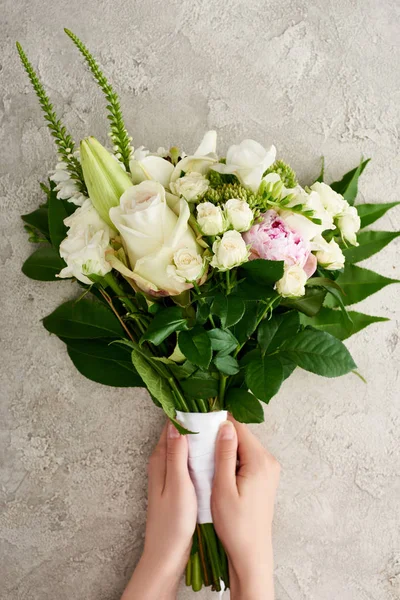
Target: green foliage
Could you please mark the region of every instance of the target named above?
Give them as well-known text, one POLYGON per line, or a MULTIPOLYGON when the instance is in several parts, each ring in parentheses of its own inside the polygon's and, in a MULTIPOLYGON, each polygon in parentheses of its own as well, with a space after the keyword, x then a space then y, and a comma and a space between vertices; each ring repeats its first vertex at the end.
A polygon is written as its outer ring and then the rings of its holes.
POLYGON ((60 256, 57 250, 51 247, 46 246, 44 247, 39 247, 24 263, 22 267, 22 272, 28 277, 35 280, 44 281, 53 281, 57 280, 56 275, 67 265, 60 256))
POLYGON ((187 322, 182 313, 182 309, 176 306, 163 309, 156 314, 142 337, 140 342, 141 344, 145 341, 149 341, 156 345, 160 344, 172 333, 183 329, 187 326, 187 322))
POLYGON ((370 159, 364 160, 366 161, 361 161, 358 167, 352 170, 345 174, 341 180, 331 183, 330 186, 333 190, 342 195, 350 204, 354 204, 354 202, 358 192, 358 181, 361 174, 362 174, 370 159))
POLYGON ((96 299, 85 297, 75 301, 69 301, 62 304, 52 313, 43 319, 43 324, 47 331, 63 338, 84 339, 109 338, 119 338, 124 337, 124 331, 119 321, 112 311, 96 299))
POLYGON ((299 313, 295 311, 290 311, 282 314, 275 314, 269 319, 263 320, 258 327, 257 334, 258 343, 261 349, 262 353, 270 354, 280 348, 285 341, 296 334, 300 326, 300 320, 299 313))
POLYGON ((281 160, 277 160, 264 174, 265 175, 272 173, 277 173, 280 177, 283 184, 286 188, 294 188, 298 183, 296 175, 294 171, 288 164, 281 160))
POLYGON ((80 192, 87 194, 80 163, 73 154, 75 147, 73 139, 67 132, 66 128, 56 114, 53 107, 36 73, 28 59, 20 44, 17 41, 16 45, 22 63, 36 93, 41 107, 45 115, 45 119, 57 146, 59 155, 67 165, 71 178, 75 180, 79 186, 80 192))
POLYGON ((230 388, 227 393, 226 400, 227 408, 229 411, 238 422, 245 423, 260 423, 264 421, 264 414, 262 406, 255 396, 243 389, 237 388, 230 388))
POLYGON ((321 168, 320 173, 318 177, 315 181, 315 183, 320 182, 324 182, 325 168, 325 158, 323 157, 321 157, 321 168))
POLYGON ((119 387, 143 387, 143 383, 132 363, 129 348, 122 346, 110 345, 110 339, 84 339, 60 338, 67 346, 68 353, 73 363, 80 373, 91 380, 104 385, 119 387))
POLYGON ((313 373, 327 377, 336 377, 344 375, 357 368, 349 352, 344 344, 338 339, 326 332, 310 329, 306 329, 289 339, 284 346, 285 355, 298 366, 313 373))
POLYGON ((311 326, 315 329, 325 331, 339 339, 343 340, 358 332, 373 323, 388 321, 388 319, 381 317, 368 315, 354 311, 349 311, 348 315, 351 320, 350 328, 348 321, 344 316, 342 312, 331 308, 323 307, 317 315, 313 317, 301 316, 301 323, 305 326, 311 326))
POLYGON ((304 296, 299 298, 294 299, 286 298, 280 301, 283 306, 295 309, 309 316, 313 316, 317 314, 323 305, 327 293, 325 289, 314 287, 310 287, 306 287, 306 292, 304 296))
POLYGON ((41 207, 28 214, 22 215, 21 218, 31 229, 40 233, 50 242, 50 236, 48 220, 48 206, 41 206, 41 207))
POLYGON ((376 231, 363 231, 357 235, 358 246, 353 246, 346 248, 343 252, 347 264, 360 262, 368 258, 383 249, 388 244, 399 236, 400 232, 376 231))
POLYGON ((58 251, 61 243, 67 234, 67 228, 64 224, 64 219, 68 217, 68 214, 64 204, 61 200, 57 198, 55 190, 49 193, 48 210, 48 225, 51 242, 54 248, 58 251))
POLYGON ((213 361, 216 367, 220 372, 229 376, 236 375, 239 371, 239 365, 238 361, 234 357, 227 355, 217 355, 213 361))
POLYGON ((236 324, 242 317, 245 310, 245 303, 242 299, 234 295, 229 295, 218 294, 215 297, 211 307, 211 312, 220 318, 222 328, 227 328, 236 324))
POLYGON ((244 314, 242 318, 233 328, 233 332, 235 336, 240 344, 244 344, 250 337, 254 332, 257 326, 258 308, 257 303, 252 301, 245 301, 245 310, 244 314))
POLYGON ((246 367, 245 376, 246 384, 253 394, 260 400, 268 403, 271 398, 278 392, 283 381, 283 369, 282 364, 277 356, 260 356, 259 358, 250 362, 246 367))
POLYGON ((256 259, 241 265, 241 270, 245 272, 246 275, 252 279, 258 284, 273 285, 283 276, 284 266, 284 261, 276 261, 260 259, 256 259))
POLYGON ((219 379, 207 372, 197 371, 188 378, 180 382, 181 387, 186 396, 198 399, 208 399, 217 396, 219 387, 219 379))
MULTIPOLYGON (((343 300, 346 306, 358 303, 373 294, 377 292, 386 286, 395 283, 400 283, 398 280, 388 278, 370 270, 362 268, 352 264, 348 264, 338 278, 337 281, 344 293, 343 300)), ((331 297, 325 300, 325 306, 332 307, 337 306, 337 301, 331 297)))
POLYGON ((206 332, 211 342, 211 346, 212 350, 218 352, 220 356, 229 355, 238 345, 238 341, 230 330, 222 330, 216 328, 206 332))
POLYGON ((63 30, 72 40, 84 57, 95 79, 104 93, 108 103, 107 108, 109 112, 108 118, 110 122, 111 130, 111 137, 115 146, 117 147, 117 156, 124 165, 127 170, 129 170, 129 161, 131 154, 130 138, 124 124, 119 98, 106 78, 100 69, 96 61, 87 48, 77 36, 68 29, 63 30))
POLYGON ((372 224, 384 215, 390 209, 400 205, 400 202, 393 202, 391 203, 363 204, 357 205, 357 211, 360 217, 361 223, 361 229, 362 229, 372 224))
POLYGON ((193 329, 181 332, 178 338, 178 342, 179 348, 184 355, 189 361, 198 366, 207 369, 211 361, 212 353, 211 340, 207 332, 200 326, 195 326, 193 329))
POLYGON ((237 198, 247 202, 252 206, 256 200, 256 195, 251 191, 238 183, 225 183, 220 179, 217 185, 215 181, 216 176, 221 179, 222 175, 211 170, 208 176, 210 183, 210 187, 204 195, 203 200, 211 202, 214 204, 223 204, 233 198, 237 198))

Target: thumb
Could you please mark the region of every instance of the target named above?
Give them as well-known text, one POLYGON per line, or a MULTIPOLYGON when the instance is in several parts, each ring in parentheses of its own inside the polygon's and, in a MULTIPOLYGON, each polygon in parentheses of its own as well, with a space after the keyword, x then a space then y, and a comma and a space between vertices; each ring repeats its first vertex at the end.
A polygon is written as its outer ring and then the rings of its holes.
POLYGON ((180 434, 171 422, 168 423, 167 439, 166 462, 166 476, 165 487, 169 485, 175 486, 177 485, 188 477, 188 446, 186 436, 180 434))
POLYGON ((219 430, 216 444, 215 459, 215 468, 214 485, 220 489, 231 488, 236 488, 236 477, 237 449, 238 443, 236 430, 234 425, 230 420, 222 423, 219 430))

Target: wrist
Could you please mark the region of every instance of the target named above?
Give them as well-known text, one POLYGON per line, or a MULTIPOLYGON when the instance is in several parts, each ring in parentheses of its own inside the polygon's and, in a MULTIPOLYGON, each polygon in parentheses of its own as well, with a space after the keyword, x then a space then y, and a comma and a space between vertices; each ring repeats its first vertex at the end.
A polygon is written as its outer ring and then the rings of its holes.
POLYGON ((167 562, 159 560, 154 556, 148 555, 144 553, 141 558, 123 595, 121 600, 175 600, 180 578, 182 573, 167 562))
POLYGON ((272 545, 267 551, 262 554, 255 551, 252 555, 255 559, 249 561, 246 559, 234 562, 229 559, 229 572, 230 578, 231 600, 274 600, 273 562, 272 545))

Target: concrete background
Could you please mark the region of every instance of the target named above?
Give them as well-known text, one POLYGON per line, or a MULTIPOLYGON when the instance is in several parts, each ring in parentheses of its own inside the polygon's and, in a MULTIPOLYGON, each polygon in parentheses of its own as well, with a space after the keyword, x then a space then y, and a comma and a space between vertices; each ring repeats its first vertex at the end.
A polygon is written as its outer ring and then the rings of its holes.
MULTIPOLYGON (((267 0, 133 0, 129 2, 97 0, 41 0, 37 2, 1 0, 0 132, 1 260, 2 303, 1 318, 2 383, 0 429, 0 598, 6 600, 117 600, 141 552, 146 508, 145 465, 164 419, 144 391, 104 388, 81 377, 69 360, 62 344, 45 332, 39 320, 77 291, 72 283, 41 283, 28 280, 20 272, 21 263, 32 251, 18 216, 35 208, 40 200, 38 183, 55 163, 55 154, 35 97, 19 64, 14 44, 17 39, 23 44, 60 113, 77 139, 90 133, 106 141, 102 95, 83 66, 80 56, 63 32, 64 25, 76 32, 99 58, 104 70, 120 93, 126 121, 137 145, 180 145, 188 151, 196 146, 206 128, 218 128, 220 151, 248 136, 277 147, 306 183, 319 172, 319 155, 326 155, 328 175, 334 178, 356 165, 361 155, 374 157, 361 184, 361 201, 390 201, 399 200, 399 44, 400 6, 397 0, 267 0)), ((352 375, 331 382, 298 370, 266 410, 266 421, 255 432, 284 465, 275 521, 276 600, 392 600, 400 598, 399 504, 399 289, 392 285, 362 304, 365 312, 387 316, 392 321, 371 327, 348 342, 368 386, 352 375)), ((385 275, 400 278, 398 241, 367 263, 385 275)), ((382 220, 381 228, 400 228, 399 209, 382 220)), ((179 599, 193 598, 182 589, 179 599)))

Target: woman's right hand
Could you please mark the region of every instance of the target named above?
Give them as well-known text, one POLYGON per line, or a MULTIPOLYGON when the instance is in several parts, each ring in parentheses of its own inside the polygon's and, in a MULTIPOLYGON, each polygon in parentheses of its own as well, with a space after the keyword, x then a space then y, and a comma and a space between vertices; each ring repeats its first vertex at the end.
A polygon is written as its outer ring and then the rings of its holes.
POLYGON ((215 529, 224 546, 229 560, 232 600, 274 600, 273 572, 273 558, 271 532, 275 495, 279 480, 280 465, 276 460, 260 443, 245 425, 231 419, 221 425, 217 439, 215 461, 215 474, 212 493, 212 511, 215 529))

